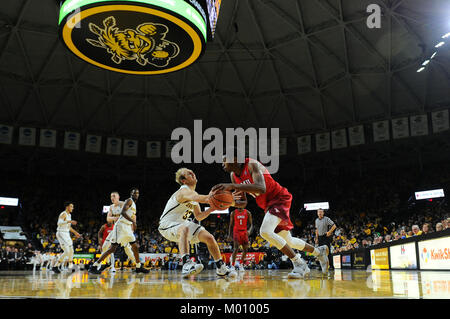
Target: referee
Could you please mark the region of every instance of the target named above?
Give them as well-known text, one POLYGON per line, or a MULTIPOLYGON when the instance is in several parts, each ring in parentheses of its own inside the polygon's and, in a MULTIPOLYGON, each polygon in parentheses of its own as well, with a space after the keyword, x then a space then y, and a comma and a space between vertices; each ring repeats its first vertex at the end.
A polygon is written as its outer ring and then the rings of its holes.
POLYGON ((329 249, 330 253, 328 256, 329 260, 330 270, 334 269, 333 263, 332 265, 331 248, 332 236, 336 227, 335 223, 328 217, 324 215, 324 209, 318 209, 317 212, 318 217, 315 221, 315 229, 316 227, 315 234, 316 234, 315 238, 315 242, 316 246, 327 245, 329 249))

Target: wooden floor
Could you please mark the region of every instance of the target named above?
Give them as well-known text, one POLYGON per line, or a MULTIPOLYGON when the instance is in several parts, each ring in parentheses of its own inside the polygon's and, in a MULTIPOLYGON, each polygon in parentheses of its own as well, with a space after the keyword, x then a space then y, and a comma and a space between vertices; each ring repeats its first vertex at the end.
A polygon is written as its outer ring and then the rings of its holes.
POLYGON ((214 270, 205 270, 197 276, 182 280, 179 271, 152 271, 148 274, 136 274, 128 270, 122 271, 112 274, 107 270, 99 275, 90 274, 86 271, 56 274, 49 271, 0 271, 0 298, 192 298, 439 298, 450 299, 450 271, 393 271, 377 270, 373 271, 355 270, 337 270, 328 277, 323 277, 315 269, 307 279, 287 279, 288 270, 258 270, 241 272, 235 279, 224 279, 217 277, 214 270))

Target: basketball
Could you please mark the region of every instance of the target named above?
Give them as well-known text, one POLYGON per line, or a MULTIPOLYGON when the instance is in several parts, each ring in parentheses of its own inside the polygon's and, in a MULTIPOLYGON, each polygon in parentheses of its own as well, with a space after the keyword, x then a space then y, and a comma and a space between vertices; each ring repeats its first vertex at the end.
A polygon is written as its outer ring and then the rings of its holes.
POLYGON ((224 210, 232 205, 233 197, 231 192, 229 191, 225 191, 221 190, 213 193, 212 192, 211 201, 211 205, 220 210, 224 210))

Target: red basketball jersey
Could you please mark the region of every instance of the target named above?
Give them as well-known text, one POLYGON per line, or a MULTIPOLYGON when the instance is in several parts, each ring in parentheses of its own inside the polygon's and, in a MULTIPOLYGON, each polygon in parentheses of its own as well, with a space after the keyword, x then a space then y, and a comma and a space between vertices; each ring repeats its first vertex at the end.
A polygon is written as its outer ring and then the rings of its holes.
POLYGON ((233 231, 236 232, 247 231, 248 211, 245 209, 241 211, 240 212, 237 208, 235 211, 234 209, 234 226, 233 231))
POLYGON ((109 228, 107 224, 105 224, 105 227, 103 233, 103 243, 104 243, 109 234, 113 229, 114 228, 114 224, 112 224, 109 228))
POLYGON ((266 192, 263 194, 256 194, 248 193, 255 198, 256 202, 265 212, 269 203, 271 203, 279 197, 283 195, 290 195, 287 189, 274 180, 268 171, 261 163, 254 159, 246 158, 244 168, 241 175, 234 174, 235 183, 240 184, 254 184, 254 182, 248 168, 248 163, 256 163, 260 171, 264 177, 266 188, 266 192))

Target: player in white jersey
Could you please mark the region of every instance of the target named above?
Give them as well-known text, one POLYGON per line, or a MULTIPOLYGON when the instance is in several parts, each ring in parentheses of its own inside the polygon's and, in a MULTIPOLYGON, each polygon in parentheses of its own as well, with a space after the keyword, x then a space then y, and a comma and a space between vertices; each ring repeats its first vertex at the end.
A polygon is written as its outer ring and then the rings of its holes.
POLYGON ((56 236, 63 251, 63 252, 59 257, 56 263, 52 269, 55 273, 60 273, 59 267, 66 257, 69 261, 69 269, 73 271, 73 257, 74 251, 73 246, 73 242, 70 236, 71 231, 78 239, 82 236, 70 226, 78 224, 75 220, 71 220, 71 213, 73 212, 74 204, 69 201, 64 204, 65 210, 60 213, 57 224, 57 229, 56 236))
POLYGON ((119 217, 114 226, 113 232, 114 234, 112 239, 110 248, 100 256, 100 257, 88 271, 97 274, 101 273, 100 267, 103 260, 112 253, 114 253, 120 243, 124 247, 128 244, 130 244, 134 255, 133 262, 136 262, 136 273, 147 273, 149 272, 140 261, 138 248, 135 237, 133 232, 137 229, 136 220, 136 206, 135 202, 139 199, 139 191, 136 187, 131 190, 131 197, 125 201, 119 217))
POLYGON ((182 186, 170 197, 160 218, 158 229, 162 236, 171 241, 178 243, 183 265, 182 272, 183 277, 201 272, 204 265, 194 263, 189 257, 189 245, 200 242, 205 243, 217 266, 217 275, 235 277, 237 273, 229 269, 223 261, 221 255, 218 245, 214 237, 204 227, 188 219, 192 213, 199 222, 208 217, 211 212, 216 209, 209 203, 209 195, 199 195, 195 190, 197 183, 197 179, 193 171, 186 168, 180 168, 176 173, 175 181, 182 186), (201 211, 199 203, 209 204, 211 207, 205 211, 201 211))
MULTIPOLYGON (((111 192, 111 196, 110 196, 112 204, 108 212, 107 217, 107 222, 115 224, 120 217, 124 202, 119 200, 120 196, 118 192, 114 191, 115 192, 111 192)), ((109 250, 112 241, 118 240, 115 237, 116 232, 111 231, 105 240, 102 245, 102 254, 109 250)), ((129 243, 125 245, 124 249, 127 255, 131 260, 135 262, 133 252, 129 243)), ((114 253, 111 253, 110 258, 111 263, 111 267, 110 271, 115 273, 115 258, 114 253)))

